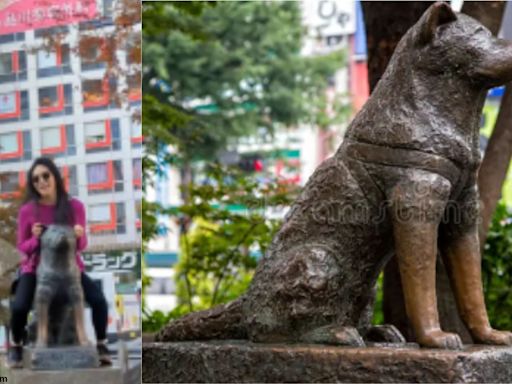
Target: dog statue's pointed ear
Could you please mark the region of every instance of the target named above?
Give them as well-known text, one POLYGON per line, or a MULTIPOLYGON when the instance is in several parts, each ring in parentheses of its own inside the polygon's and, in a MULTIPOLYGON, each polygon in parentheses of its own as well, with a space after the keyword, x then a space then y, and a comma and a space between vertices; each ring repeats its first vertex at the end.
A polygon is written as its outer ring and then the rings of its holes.
POLYGON ((420 23, 419 39, 419 43, 422 45, 428 44, 434 38, 436 29, 440 25, 454 21, 458 18, 451 8, 450 5, 444 2, 437 2, 428 9, 422 17, 420 23))

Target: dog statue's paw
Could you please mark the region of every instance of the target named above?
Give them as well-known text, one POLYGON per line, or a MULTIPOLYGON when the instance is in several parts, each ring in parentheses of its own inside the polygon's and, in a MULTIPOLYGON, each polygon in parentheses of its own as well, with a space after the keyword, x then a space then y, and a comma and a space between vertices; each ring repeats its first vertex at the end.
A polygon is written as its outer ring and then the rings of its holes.
POLYGON ((479 332, 477 331, 473 332, 473 337, 476 343, 496 345, 512 345, 512 332, 506 331, 501 331, 490 328, 486 328, 485 330, 479 332))
POLYGON ((85 347, 92 347, 94 345, 91 341, 87 340, 83 341, 80 341, 79 344, 80 346, 85 347))
POLYGON ((349 326, 328 325, 323 327, 317 328, 305 334, 301 337, 300 341, 308 343, 323 344, 340 345, 345 346, 364 347, 365 343, 356 328, 349 326))
POLYGON ((443 332, 442 330, 438 329, 425 333, 422 337, 418 337, 418 342, 422 347, 447 349, 458 350, 463 348, 463 344, 461 339, 459 335, 454 333, 443 332))
POLYGON ((373 342, 394 343, 406 343, 406 339, 401 333, 395 326, 390 324, 380 325, 372 326, 368 331, 365 336, 365 340, 373 342))
POLYGON ((38 348, 47 348, 48 346, 49 345, 45 342, 41 341, 37 341, 35 344, 35 347, 38 348))

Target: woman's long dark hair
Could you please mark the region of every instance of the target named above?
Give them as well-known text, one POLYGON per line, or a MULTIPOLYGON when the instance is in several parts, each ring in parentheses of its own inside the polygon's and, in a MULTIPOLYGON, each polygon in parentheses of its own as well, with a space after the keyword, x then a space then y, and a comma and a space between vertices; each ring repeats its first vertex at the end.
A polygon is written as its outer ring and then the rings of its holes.
POLYGON ((37 190, 36 190, 32 181, 33 173, 36 166, 41 165, 47 168, 53 176, 55 181, 57 199, 54 220, 55 224, 60 224, 71 225, 73 222, 72 210, 68 194, 64 186, 64 182, 58 169, 52 159, 44 157, 40 157, 35 159, 27 174, 27 185, 25 201, 23 202, 35 202, 37 211, 39 208, 39 201, 41 197, 37 190))

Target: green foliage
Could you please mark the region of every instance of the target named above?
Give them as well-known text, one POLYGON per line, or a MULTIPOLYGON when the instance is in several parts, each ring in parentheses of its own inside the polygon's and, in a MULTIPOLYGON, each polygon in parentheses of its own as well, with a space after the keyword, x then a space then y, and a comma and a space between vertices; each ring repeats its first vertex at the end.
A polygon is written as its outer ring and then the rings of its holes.
MULTIPOLYGON (((300 55, 303 31, 298 3, 288 2, 246 2, 240 3, 222 2, 213 7, 204 7, 201 14, 184 13, 174 4, 157 3, 158 13, 152 9, 153 5, 145 6, 144 25, 153 24, 153 16, 158 23, 168 19, 170 27, 168 34, 153 34, 151 27, 144 33, 143 58, 145 65, 143 80, 144 94, 150 93, 160 102, 169 105, 189 117, 187 124, 173 124, 171 120, 166 126, 173 137, 171 142, 180 154, 189 159, 200 159, 213 158, 219 148, 224 148, 231 138, 249 135, 258 128, 265 127, 271 132, 278 126, 295 124, 301 121, 316 121, 318 113, 325 113, 321 102, 327 82, 327 78, 343 65, 343 55, 339 52, 322 57, 304 57, 300 55), (197 38, 197 34, 190 34, 191 30, 200 30, 204 38, 197 38), (168 87, 159 87, 157 83, 168 87)), ((144 125, 156 140, 161 140, 157 132, 153 134, 152 115, 144 111, 148 119, 144 125)))
POLYGON ((256 256, 264 254, 280 224, 279 220, 266 218, 266 212, 269 208, 284 207, 291 203, 294 194, 290 187, 272 183, 264 185, 235 169, 230 169, 214 165, 207 170, 206 175, 209 181, 208 185, 189 185, 190 203, 179 207, 175 214, 189 219, 193 224, 190 231, 181 237, 180 260, 176 267, 177 293, 179 304, 186 307, 189 311, 208 308, 221 303, 231 301, 245 291, 248 286, 257 263, 256 256))
POLYGON ((380 325, 384 324, 383 303, 383 284, 384 272, 381 272, 378 278, 377 282, 376 293, 372 323, 372 324, 376 325, 380 325))
POLYGON ((496 209, 488 235, 484 250, 482 268, 483 281, 486 303, 491 324, 498 329, 508 330, 512 329, 512 234, 512 213, 508 211, 504 203, 499 203, 496 209))
POLYGON ((182 220, 191 220, 191 229, 181 237, 180 260, 175 267, 177 285, 178 307, 168 314, 157 311, 150 313, 144 309, 143 328, 145 332, 156 331, 170 320, 195 310, 204 309, 235 299, 247 289, 257 263, 257 255, 263 255, 280 225, 280 220, 266 218, 269 208, 288 207, 298 191, 297 187, 279 184, 275 181, 265 185, 257 182, 254 176, 248 176, 235 168, 226 168, 215 164, 209 166, 205 173, 207 184, 191 184, 186 187, 190 196, 189 203, 166 212, 182 220))
POLYGON ((147 36, 155 36, 168 33, 171 31, 181 31, 182 33, 197 37, 205 37, 201 32, 201 27, 198 22, 193 22, 202 12, 206 6, 212 7, 217 4, 213 1, 196 1, 187 2, 183 1, 163 2, 144 2, 142 10, 144 23, 143 34, 147 36), (170 14, 165 12, 167 7, 173 7, 175 11, 170 14), (185 16, 190 16, 186 20, 185 16))

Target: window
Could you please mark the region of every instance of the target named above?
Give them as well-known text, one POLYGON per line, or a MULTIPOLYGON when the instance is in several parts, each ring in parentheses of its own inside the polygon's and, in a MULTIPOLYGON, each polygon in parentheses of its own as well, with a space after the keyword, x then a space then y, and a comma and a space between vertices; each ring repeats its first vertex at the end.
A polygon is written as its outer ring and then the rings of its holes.
POLYGON ((37 75, 39 78, 71 73, 70 58, 70 50, 68 44, 58 46, 53 50, 40 49, 37 53, 37 75))
POLYGON ((31 141, 30 131, 25 131, 23 132, 13 132, 0 134, 0 163, 5 163, 20 162, 26 160, 31 160, 32 156, 31 141))
POLYGON ((25 184, 23 172, 7 172, 0 175, 0 197, 5 199, 17 197, 21 196, 21 191, 25 184))
POLYGON ((18 33, 6 34, 0 35, 0 44, 23 41, 25 40, 25 36, 24 32, 22 32, 18 33))
POLYGON ((133 184, 136 189, 141 189, 142 185, 142 161, 139 157, 139 159, 133 159, 132 165, 133 167, 133 184))
POLYGON ((141 200, 136 200, 135 203, 135 219, 136 217, 135 224, 136 228, 138 232, 140 232, 142 224, 141 223, 142 208, 142 204, 141 200))
POLYGON ((0 93, 0 123, 5 123, 17 121, 28 120, 29 118, 29 114, 28 91, 12 91, 8 92, 0 93))
POLYGON ((121 139, 118 119, 114 119, 110 120, 103 120, 84 123, 86 153, 89 153, 110 150, 117 150, 121 149, 121 139))
POLYGON ((137 64, 141 64, 142 59, 141 54, 142 53, 141 48, 141 37, 139 33, 131 33, 126 40, 125 49, 127 53, 127 65, 137 64))
POLYGON ((125 208, 124 203, 116 203, 112 202, 110 203, 93 205, 89 206, 88 221, 90 232, 94 234, 108 234, 115 233, 122 234, 126 232, 126 227, 125 208))
POLYGON ((62 85, 39 88, 39 114, 41 118, 52 117, 64 115, 69 115, 73 113, 72 98, 72 91, 71 84, 62 85))
POLYGON ((141 83, 140 73, 135 74, 127 76, 128 94, 128 98, 131 104, 132 103, 140 103, 141 101, 142 94, 141 83))
POLYGON ((131 122, 131 136, 132 146, 139 146, 143 143, 142 126, 140 120, 136 119, 132 119, 131 122))
POLYGON ((91 111, 104 110, 116 106, 114 100, 110 97, 115 94, 116 86, 114 79, 97 79, 95 80, 84 80, 82 83, 83 107, 86 112, 91 111))
POLYGON ((91 163, 87 165, 87 172, 88 190, 89 194, 102 193, 106 192, 119 191, 123 191, 123 184, 122 163, 119 159, 114 161, 110 161, 99 163, 91 163))
POLYGON ((13 132, 9 133, 0 135, 0 159, 19 158, 23 156, 23 132, 13 132))
POLYGON ((0 75, 4 75, 11 74, 13 71, 14 63, 13 65, 12 54, 10 53, 1 53, 0 56, 0 75))
POLYGON ((56 157, 68 155, 76 155, 76 149, 73 125, 61 125, 59 126, 47 127, 41 129, 41 152, 44 156, 50 154, 56 157))
POLYGON ((82 71, 101 69, 106 68, 107 64, 115 59, 115 41, 112 37, 108 39, 95 36, 82 36, 79 45, 81 61, 81 67, 82 71))
POLYGON ((79 24, 80 30, 96 30, 101 27, 111 25, 113 25, 113 17, 112 19, 113 11, 113 0, 104 0, 100 3, 102 4, 100 9, 101 11, 101 15, 99 19, 87 21, 79 24))
POLYGON ((78 196, 78 186, 76 166, 63 166, 60 170, 64 183, 67 192, 72 196, 78 196))
POLYGON ((65 25, 63 26, 55 26, 53 27, 36 29, 34 33, 35 37, 38 38, 47 38, 51 36, 64 34, 68 33, 69 29, 69 27, 65 25))
POLYGON ((24 51, 14 51, 12 52, 4 53, 0 53, 0 83, 19 81, 27 79, 27 72, 26 55, 24 51))
POLYGON ((4 93, 0 94, 0 117, 10 117, 15 115, 19 113, 20 103, 20 96, 19 92, 13 91, 15 92, 4 93))

